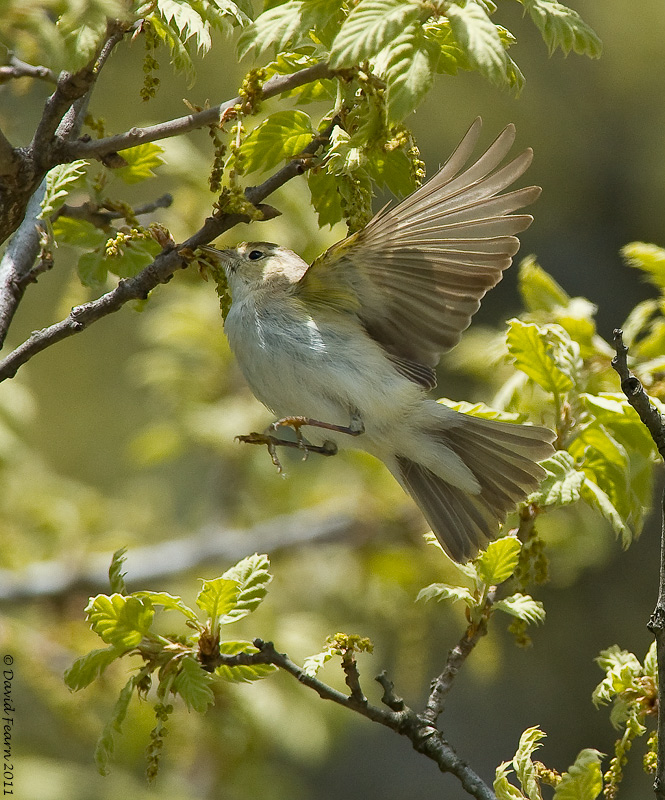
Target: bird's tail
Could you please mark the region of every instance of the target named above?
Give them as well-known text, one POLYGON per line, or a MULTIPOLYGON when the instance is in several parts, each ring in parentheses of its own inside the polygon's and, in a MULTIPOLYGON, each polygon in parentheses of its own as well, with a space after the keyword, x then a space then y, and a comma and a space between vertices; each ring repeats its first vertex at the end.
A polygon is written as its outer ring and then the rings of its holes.
POLYGON ((395 476, 416 502, 446 552, 456 561, 463 562, 472 557, 496 535, 498 522, 504 520, 507 513, 536 489, 546 473, 537 462, 552 455, 554 434, 546 428, 508 423, 455 414, 455 424, 451 425, 450 410, 446 408, 446 414, 441 416, 441 426, 431 432, 450 457, 450 450, 460 459, 473 476, 474 491, 465 490, 445 479, 446 469, 433 471, 431 459, 426 467, 417 460, 398 454, 395 476))

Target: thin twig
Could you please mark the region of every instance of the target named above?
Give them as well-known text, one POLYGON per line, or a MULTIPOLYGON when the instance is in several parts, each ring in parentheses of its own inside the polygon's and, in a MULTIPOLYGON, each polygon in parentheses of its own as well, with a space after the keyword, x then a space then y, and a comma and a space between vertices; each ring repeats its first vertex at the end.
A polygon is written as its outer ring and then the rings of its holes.
MULTIPOLYGON (((657 771, 653 786, 655 795, 658 800, 665 800, 665 490, 661 504, 661 529, 659 585, 657 603, 647 624, 648 629, 653 633, 656 644, 658 671, 657 771)), ((614 345, 616 354, 611 363, 621 380, 621 388, 627 399, 649 431, 661 456, 665 459, 665 419, 653 405, 638 378, 629 371, 627 360, 628 350, 623 341, 623 332, 619 329, 614 330, 614 345)))
MULTIPOLYGON (((38 353, 58 342, 79 333, 98 320, 117 311, 130 301, 147 298, 150 292, 159 285, 168 282, 176 271, 187 266, 188 262, 179 252, 192 252, 198 247, 208 243, 240 222, 250 221, 247 216, 240 214, 221 214, 216 217, 209 217, 196 233, 180 245, 161 252, 153 262, 132 278, 120 280, 115 288, 94 301, 75 307, 65 319, 46 328, 33 332, 31 336, 0 362, 0 382, 14 376, 19 368, 38 353)), ((257 208, 263 199, 294 177, 303 174, 311 165, 311 155, 323 145, 327 135, 325 131, 313 139, 312 143, 303 151, 304 157, 292 160, 262 184, 247 189, 244 196, 257 208)))
POLYGON ((414 749, 434 761, 442 772, 453 774, 460 782, 467 793, 479 800, 496 800, 494 793, 475 771, 459 757, 437 729, 407 706, 403 704, 400 710, 383 709, 339 691, 329 686, 317 678, 306 673, 285 654, 277 652, 273 644, 256 638, 253 645, 259 650, 253 654, 245 653, 229 656, 220 654, 209 666, 214 667, 215 663, 231 666, 259 664, 272 664, 291 675, 301 683, 314 691, 323 699, 336 703, 388 728, 410 740, 414 749))
MULTIPOLYGON (((61 216, 88 221, 97 227, 106 228, 113 220, 126 218, 126 211, 105 208, 88 201, 78 206, 63 204, 51 218, 51 222, 61 216)), ((171 194, 166 193, 156 199, 131 209, 133 216, 137 217, 151 213, 160 208, 169 208, 174 200, 171 194)))
POLYGON ((8 64, 0 67, 0 84, 16 79, 27 77, 34 79, 43 80, 52 83, 57 83, 58 76, 55 72, 47 67, 39 65, 33 65, 23 61, 10 51, 8 57, 8 64))
MULTIPOLYGON (((245 101, 239 96, 211 108, 185 116, 142 128, 135 127, 126 132, 97 140, 71 142, 64 144, 59 155, 60 159, 65 163, 80 158, 101 158, 110 154, 141 144, 180 135, 219 122, 224 113, 245 101)), ((320 63, 291 74, 274 76, 262 86, 261 99, 267 99, 311 82, 333 76, 328 64, 320 63)))

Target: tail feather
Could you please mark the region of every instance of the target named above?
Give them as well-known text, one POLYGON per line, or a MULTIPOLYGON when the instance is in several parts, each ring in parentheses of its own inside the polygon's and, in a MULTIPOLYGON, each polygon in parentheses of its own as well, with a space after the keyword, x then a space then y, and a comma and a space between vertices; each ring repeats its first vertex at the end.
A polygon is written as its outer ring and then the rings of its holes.
POLYGON ((457 561, 466 561, 496 535, 499 522, 503 522, 507 513, 536 489, 546 472, 537 462, 552 455, 554 434, 546 428, 486 420, 465 415, 453 426, 448 412, 433 435, 447 448, 461 458, 480 486, 479 493, 470 493, 447 482, 443 469, 440 475, 409 457, 397 456, 398 480, 418 504, 435 534, 448 554, 457 561))

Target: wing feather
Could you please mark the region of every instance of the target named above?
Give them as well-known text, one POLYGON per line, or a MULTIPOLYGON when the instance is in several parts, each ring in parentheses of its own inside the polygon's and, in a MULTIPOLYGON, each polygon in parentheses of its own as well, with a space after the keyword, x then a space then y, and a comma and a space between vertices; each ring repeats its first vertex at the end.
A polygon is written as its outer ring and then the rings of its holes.
POLYGON ((360 302, 356 313, 370 335, 396 359, 414 363, 413 374, 418 374, 418 366, 431 367, 437 364, 440 355, 458 342, 486 292, 499 282, 520 246, 516 235, 531 225, 532 216, 515 212, 535 201, 541 190, 534 186, 505 191, 524 174, 533 159, 529 148, 502 166, 515 140, 515 127, 509 124, 479 158, 469 164, 480 133, 481 119, 476 119, 444 166, 427 183, 396 206, 382 210, 361 231, 331 249, 313 264, 295 287, 305 295, 311 285, 348 283, 360 302))

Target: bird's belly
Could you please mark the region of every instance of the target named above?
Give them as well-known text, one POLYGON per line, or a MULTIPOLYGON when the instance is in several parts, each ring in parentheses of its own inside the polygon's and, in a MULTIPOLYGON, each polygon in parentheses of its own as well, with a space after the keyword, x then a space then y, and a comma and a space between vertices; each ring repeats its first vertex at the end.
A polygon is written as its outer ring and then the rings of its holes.
POLYGON ((353 415, 358 414, 365 428, 365 434, 357 437, 309 427, 304 434, 314 444, 331 439, 340 447, 358 447, 375 452, 387 436, 393 435, 397 426, 403 428, 413 409, 422 399, 422 392, 417 386, 397 373, 381 348, 359 328, 335 324, 332 328, 309 321, 281 319, 277 325, 275 320, 255 320, 253 325, 242 325, 242 332, 234 329, 234 321, 230 313, 226 325, 230 343, 249 386, 256 397, 279 417, 292 416, 305 416, 327 423, 348 426, 353 415))

